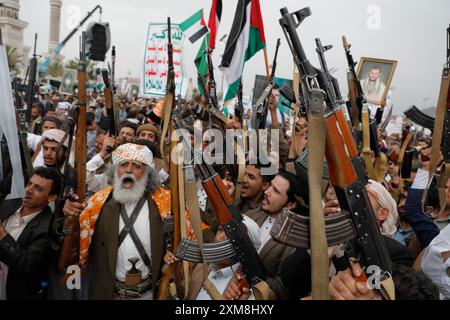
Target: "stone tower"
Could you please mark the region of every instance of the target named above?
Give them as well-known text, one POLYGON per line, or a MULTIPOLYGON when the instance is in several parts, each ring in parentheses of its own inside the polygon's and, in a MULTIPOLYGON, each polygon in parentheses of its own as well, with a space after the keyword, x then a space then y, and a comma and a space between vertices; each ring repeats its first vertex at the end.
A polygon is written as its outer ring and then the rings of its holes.
POLYGON ((59 43, 60 39, 60 22, 62 2, 61 0, 50 0, 50 23, 49 46, 49 53, 52 53, 59 43))

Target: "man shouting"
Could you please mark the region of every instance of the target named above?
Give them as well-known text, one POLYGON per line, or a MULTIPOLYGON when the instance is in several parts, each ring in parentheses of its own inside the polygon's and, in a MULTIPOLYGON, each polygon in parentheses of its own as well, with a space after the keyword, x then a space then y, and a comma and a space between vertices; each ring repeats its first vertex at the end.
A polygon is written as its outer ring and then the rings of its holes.
POLYGON ((163 255, 163 237, 162 218, 170 213, 170 193, 156 185, 158 180, 153 173, 154 162, 152 153, 146 146, 129 143, 120 146, 113 152, 111 170, 113 185, 98 192, 85 204, 67 201, 64 208, 65 215, 79 215, 80 227, 80 265, 90 272, 89 299, 152 299, 157 293, 154 289, 159 278, 163 255))

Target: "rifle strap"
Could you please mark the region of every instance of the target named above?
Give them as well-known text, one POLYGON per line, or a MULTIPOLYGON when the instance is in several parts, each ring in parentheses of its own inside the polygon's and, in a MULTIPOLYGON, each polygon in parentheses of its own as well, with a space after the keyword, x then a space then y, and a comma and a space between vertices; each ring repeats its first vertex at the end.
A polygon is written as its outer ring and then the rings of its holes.
POLYGON ((370 145, 370 120, 369 111, 367 105, 364 105, 362 111, 362 120, 363 138, 363 142, 362 157, 364 160, 367 172, 369 177, 373 179, 374 177, 374 172, 371 152, 370 145))
POLYGON ((174 98, 172 93, 168 93, 165 97, 164 106, 163 116, 161 120, 162 120, 163 125, 162 127, 161 134, 160 151, 161 155, 164 155, 164 147, 166 135, 167 135, 169 126, 173 103, 174 98))
POLYGON ((446 185, 447 181, 450 177, 450 163, 447 163, 445 161, 441 168, 438 184, 439 197, 440 209, 442 211, 445 209, 446 205, 446 185))
POLYGON ((380 281, 381 289, 381 293, 385 300, 395 300, 395 285, 393 281, 392 277, 389 277, 385 279, 380 281))
MULTIPOLYGON (((301 84, 300 75, 299 71, 296 65, 294 63, 293 78, 293 90, 295 95, 295 99, 296 101, 294 107, 294 111, 292 128, 291 133, 291 141, 290 152, 288 153, 292 154, 295 153, 295 147, 297 144, 297 139, 301 136, 296 134, 296 124, 298 119, 297 118, 299 112, 300 106, 300 92, 299 92, 301 84)), ((293 171, 291 172, 295 174, 295 170, 291 164, 292 163, 288 163, 287 166, 290 167, 288 171, 293 171)), ((300 155, 295 155, 298 156, 300 155)))
POLYGON ((351 70, 347 72, 347 77, 349 92, 349 98, 351 106, 351 110, 352 126, 354 128, 358 128, 359 126, 359 111, 357 106, 356 97, 356 86, 355 82, 356 80, 351 70))
MULTIPOLYGON (((223 296, 222 295, 218 290, 214 284, 207 278, 203 280, 203 285, 202 285, 204 289, 208 294, 210 296, 212 300, 224 300, 223 296)), ((204 273, 209 268, 204 267, 204 273)))
MULTIPOLYGON (((178 203, 180 208, 179 213, 180 211, 180 232, 182 238, 187 238, 186 225, 186 218, 185 213, 186 209, 184 175, 182 164, 183 164, 183 149, 184 149, 182 144, 178 144, 177 147, 177 168, 179 192, 179 199, 178 203)), ((187 296, 189 288, 189 264, 187 261, 183 261, 184 285, 185 290, 183 299, 185 299, 187 296)))
POLYGON ((374 167, 375 181, 376 181, 380 183, 384 180, 385 175, 386 165, 388 161, 386 154, 382 153, 380 153, 378 158, 376 159, 374 167))
POLYGON ((266 281, 260 281, 252 287, 253 293, 255 300, 275 300, 276 298, 274 293, 270 288, 266 281))
POLYGON ((310 229, 312 284, 312 297, 316 300, 329 300, 328 286, 329 278, 329 265, 327 249, 328 246, 325 229, 325 222, 323 214, 321 184, 322 186, 323 160, 325 156, 326 130, 324 115, 324 94, 322 90, 312 89, 310 102, 309 119, 308 160, 308 173, 310 206, 310 229))
POLYGON ((449 75, 450 69, 447 65, 443 70, 443 71, 439 96, 436 110, 436 114, 433 133, 432 144, 430 158, 430 165, 429 178, 428 185, 423 194, 422 201, 422 208, 423 208, 428 194, 428 190, 438 165, 438 158, 443 134, 444 124, 448 94, 450 87, 450 80, 449 75))
POLYGON ((128 234, 129 234, 133 242, 137 249, 142 260, 151 271, 151 260, 146 251, 141 241, 134 228, 134 224, 145 203, 147 200, 145 196, 143 196, 136 205, 129 218, 123 204, 121 206, 120 215, 125 224, 119 235, 118 244, 119 248, 123 242, 128 234))

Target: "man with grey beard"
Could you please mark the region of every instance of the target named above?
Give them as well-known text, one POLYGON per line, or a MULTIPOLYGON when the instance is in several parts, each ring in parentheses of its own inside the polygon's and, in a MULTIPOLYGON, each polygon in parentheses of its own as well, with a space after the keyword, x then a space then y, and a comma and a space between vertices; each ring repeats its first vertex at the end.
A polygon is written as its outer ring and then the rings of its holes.
POLYGON ((154 288, 160 277, 160 271, 163 258, 163 231, 161 218, 170 214, 170 192, 159 187, 157 183, 158 179, 153 173, 154 163, 151 151, 146 146, 129 143, 118 147, 112 154, 112 165, 111 170, 113 185, 98 192, 85 203, 74 202, 67 200, 63 210, 65 215, 79 216, 80 226, 80 258, 79 265, 89 272, 90 280, 88 298, 93 299, 152 299, 157 293, 154 288))

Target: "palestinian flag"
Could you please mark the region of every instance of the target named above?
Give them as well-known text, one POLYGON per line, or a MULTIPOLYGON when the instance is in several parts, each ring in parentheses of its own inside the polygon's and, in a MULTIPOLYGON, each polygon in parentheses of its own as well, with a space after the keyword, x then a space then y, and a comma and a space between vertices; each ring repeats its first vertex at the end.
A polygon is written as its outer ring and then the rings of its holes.
MULTIPOLYGON (((198 74, 200 74, 206 81, 206 75, 208 71, 208 63, 207 56, 205 52, 208 48, 208 46, 210 42, 210 35, 208 32, 206 36, 203 40, 195 59, 194 62, 196 66, 198 74)), ((203 96, 203 92, 200 84, 198 84, 198 89, 203 96)))
POLYGON ((222 0, 213 0, 209 18, 208 26, 210 33, 210 41, 209 46, 210 50, 215 48, 216 38, 221 18, 222 12, 222 0))
POLYGON ((192 16, 180 24, 179 26, 184 33, 186 37, 188 37, 191 43, 195 42, 208 32, 208 29, 204 20, 203 13, 203 9, 201 9, 192 16))
POLYGON ((228 86, 224 100, 225 102, 232 99, 236 96, 243 72, 245 62, 255 55, 260 50, 266 47, 266 42, 264 33, 264 29, 259 0, 238 0, 235 16, 220 67, 224 74, 224 78, 228 86))

